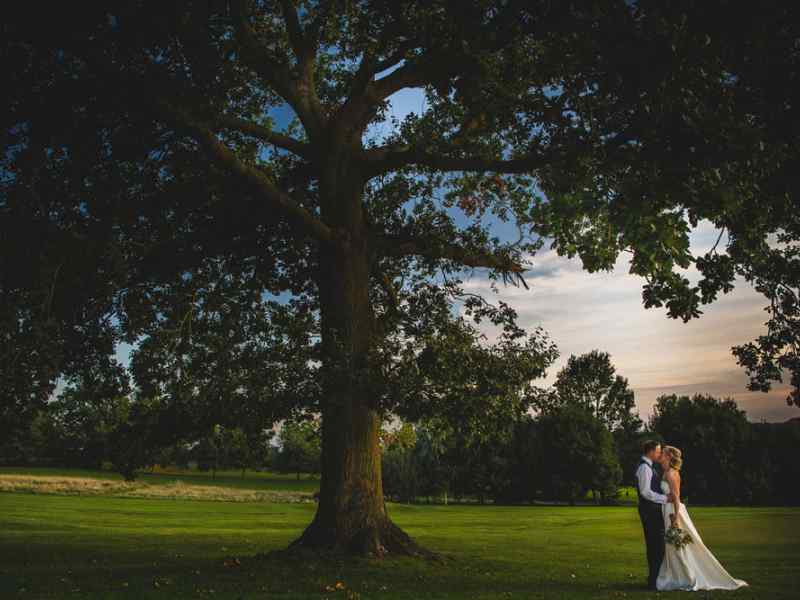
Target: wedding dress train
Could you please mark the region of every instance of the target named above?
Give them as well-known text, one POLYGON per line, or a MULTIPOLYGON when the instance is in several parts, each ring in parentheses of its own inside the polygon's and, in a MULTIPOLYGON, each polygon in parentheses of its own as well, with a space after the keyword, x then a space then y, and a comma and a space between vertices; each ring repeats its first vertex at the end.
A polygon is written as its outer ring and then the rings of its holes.
MULTIPOLYGON (((657 590, 682 590, 689 591, 719 589, 733 590, 748 585, 745 581, 733 578, 723 567, 704 544, 692 521, 684 504, 680 503, 677 526, 692 535, 693 543, 685 545, 679 550, 670 544, 666 544, 665 556, 660 568, 656 584, 657 590)), ((674 503, 663 504, 662 511, 666 529, 671 526, 670 516, 674 511, 674 503)), ((665 495, 669 493, 669 483, 665 480, 660 483, 665 495)))

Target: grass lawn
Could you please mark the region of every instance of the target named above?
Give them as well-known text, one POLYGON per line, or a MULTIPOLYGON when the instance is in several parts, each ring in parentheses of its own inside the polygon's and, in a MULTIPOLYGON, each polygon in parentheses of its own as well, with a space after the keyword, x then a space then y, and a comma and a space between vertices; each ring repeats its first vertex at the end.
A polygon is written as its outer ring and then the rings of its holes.
MULTIPOLYGON (((308 563, 254 557, 257 553, 286 546, 311 519, 315 505, 65 496, 0 492, 0 598, 226 598, 237 599, 276 598, 410 599, 455 598, 664 598, 639 588, 644 572, 644 546, 635 507, 613 507, 389 506, 395 520, 424 544, 453 558, 442 565, 405 559, 308 563)), ((691 508, 692 516, 710 548, 735 577, 746 579, 752 586, 736 592, 687 594, 669 593, 668 598, 796 598, 800 584, 800 510, 784 509, 691 508)))

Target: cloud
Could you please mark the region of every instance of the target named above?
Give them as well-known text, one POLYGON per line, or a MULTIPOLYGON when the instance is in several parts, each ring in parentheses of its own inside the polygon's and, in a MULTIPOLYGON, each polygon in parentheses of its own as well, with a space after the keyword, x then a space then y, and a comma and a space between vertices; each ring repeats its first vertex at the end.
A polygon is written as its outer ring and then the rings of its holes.
MULTIPOLYGON (((722 397, 731 396, 747 411, 750 420, 784 420, 797 415, 797 411, 784 402, 790 386, 778 383, 770 393, 752 392, 746 389, 747 376, 731 353, 731 347, 751 340, 764 332, 766 299, 742 279, 736 280, 735 290, 702 307, 702 316, 685 323, 668 317, 664 308, 644 309, 641 293, 645 280, 629 273, 629 254, 622 255, 611 272, 589 273, 583 270, 580 260, 562 257, 549 248, 532 257, 533 268, 525 276, 530 289, 500 286, 496 299, 501 299, 518 311, 518 323, 530 331, 540 324, 558 345, 561 355, 540 385, 550 385, 571 354, 583 354, 594 349, 609 352, 618 373, 626 377, 634 390, 642 417, 647 418, 657 395, 670 393, 689 394, 700 392, 722 397)), ((720 235, 710 222, 702 222, 690 234, 692 253, 696 256, 707 252, 720 235)), ((483 294, 488 298, 495 297, 486 278, 477 273, 463 283, 466 290, 483 294)), ((693 283, 700 276, 693 267, 684 272, 693 283)), ((486 329, 490 340, 496 332, 486 329)), ((724 248, 724 236, 719 248, 724 248)))

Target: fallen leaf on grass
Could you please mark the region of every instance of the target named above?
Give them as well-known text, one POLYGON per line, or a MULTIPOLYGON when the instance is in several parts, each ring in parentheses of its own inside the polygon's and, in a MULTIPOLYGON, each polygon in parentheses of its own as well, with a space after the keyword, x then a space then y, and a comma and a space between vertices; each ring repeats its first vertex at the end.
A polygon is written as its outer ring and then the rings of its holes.
POLYGON ((327 585, 324 587, 324 591, 328 592, 332 592, 344 590, 346 589, 346 585, 342 582, 337 582, 333 585, 327 585))

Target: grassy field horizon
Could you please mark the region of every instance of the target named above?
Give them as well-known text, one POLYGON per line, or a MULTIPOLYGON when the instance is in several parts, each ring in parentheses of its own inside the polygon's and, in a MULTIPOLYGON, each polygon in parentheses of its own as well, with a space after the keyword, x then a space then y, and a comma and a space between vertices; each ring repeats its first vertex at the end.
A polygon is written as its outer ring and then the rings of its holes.
MULTIPOLYGON (((176 481, 196 484, 248 489, 263 489, 273 491, 281 490, 313 493, 319 486, 319 476, 303 474, 298 478, 295 474, 278 473, 273 471, 246 470, 243 477, 240 470, 201 471, 196 469, 166 468, 156 467, 152 469, 145 469, 137 472, 137 481, 153 485, 168 485, 176 481)), ((27 475, 81 477, 123 481, 122 475, 110 469, 88 469, 44 466, 0 466, 0 475, 27 475)))
MULTIPOLYGON (((173 486, 214 487, 229 490, 250 490, 256 492, 264 492, 263 498, 253 497, 253 494, 240 494, 238 498, 234 493, 215 494, 206 492, 199 494, 176 493, 176 497, 203 499, 236 501, 245 500, 270 500, 281 501, 281 495, 288 492, 287 501, 301 501, 310 500, 312 495, 319 489, 319 475, 302 474, 299 478, 294 474, 279 473, 272 471, 247 470, 244 475, 238 470, 203 471, 171 467, 148 469, 138 472, 135 483, 126 483, 121 475, 113 470, 39 466, 0 466, 0 492, 28 491, 35 493, 80 494, 78 493, 130 496, 167 496, 166 492, 140 493, 129 493, 131 488, 136 489, 173 486), (81 479, 115 482, 120 485, 103 485, 104 489, 81 489, 76 485, 58 486, 30 485, 36 480, 42 482, 47 479, 71 482, 81 479)), ((445 502, 443 496, 418 498, 421 503, 477 503, 479 499, 471 497, 459 499, 449 496, 445 502)), ((622 486, 616 504, 632 504, 637 500, 634 488, 622 486)), ((590 491, 579 504, 596 504, 590 491)), ((565 506, 566 502, 536 501, 545 504, 565 506)), ((484 503, 492 504, 491 498, 484 503)))
MULTIPOLYGON (((210 502, 187 499, 133 498, 0 492, 0 598, 231 598, 455 599, 522 598, 652 598, 664 596, 643 590, 644 548, 638 517, 633 506, 602 507, 388 504, 392 518, 422 544, 448 558, 442 564, 409 559, 357 560, 297 562, 263 557, 263 553, 286 547, 313 518, 314 503, 245 502, 210 502)), ((733 576, 750 581, 751 587, 734 592, 701 593, 703 598, 795 598, 800 579, 796 566, 800 557, 800 511, 789 508, 735 508, 695 507, 690 510, 704 540, 733 576)), ((690 594, 672 593, 677 599, 690 594)))

